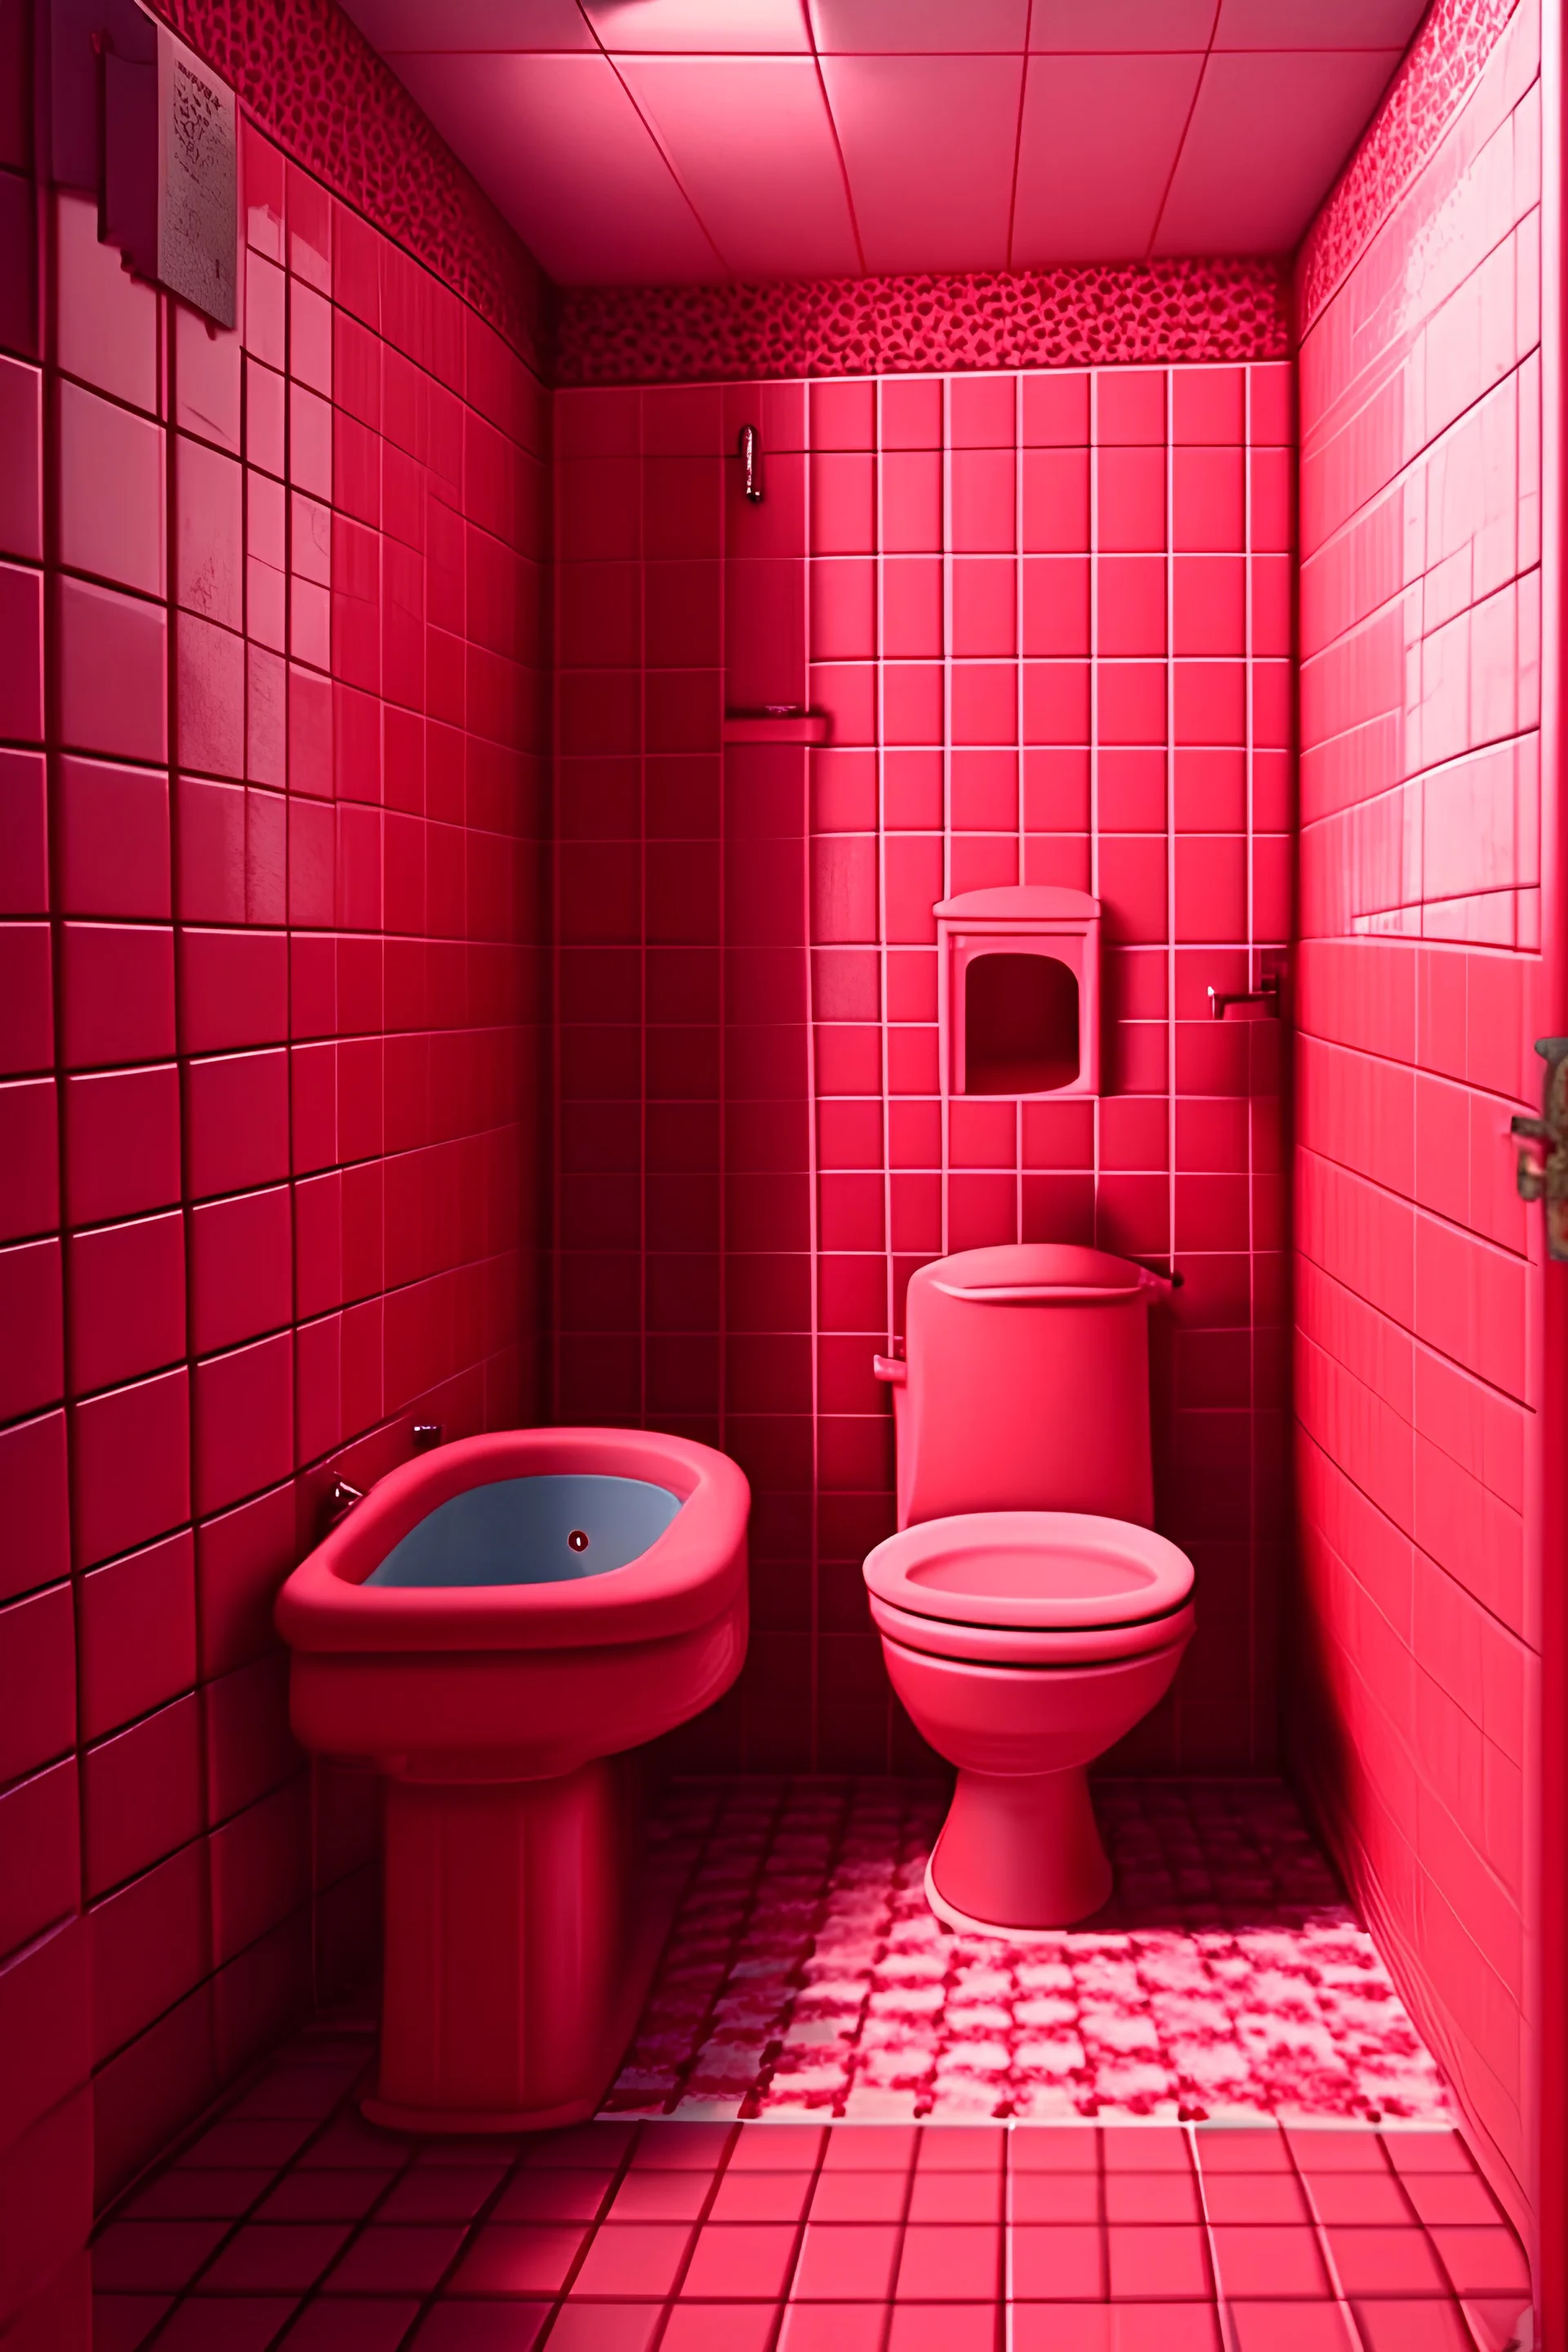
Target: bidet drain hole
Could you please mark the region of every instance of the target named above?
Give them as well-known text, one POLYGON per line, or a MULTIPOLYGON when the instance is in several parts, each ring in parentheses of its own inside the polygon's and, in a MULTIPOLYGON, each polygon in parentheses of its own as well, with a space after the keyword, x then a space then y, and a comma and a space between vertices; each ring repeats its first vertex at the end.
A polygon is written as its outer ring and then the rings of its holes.
POLYGON ((589 1538, 587 1532, 578 1528, 571 1531, 567 1538, 568 1548, 574 1553, 585 1552, 589 1546, 589 1538))

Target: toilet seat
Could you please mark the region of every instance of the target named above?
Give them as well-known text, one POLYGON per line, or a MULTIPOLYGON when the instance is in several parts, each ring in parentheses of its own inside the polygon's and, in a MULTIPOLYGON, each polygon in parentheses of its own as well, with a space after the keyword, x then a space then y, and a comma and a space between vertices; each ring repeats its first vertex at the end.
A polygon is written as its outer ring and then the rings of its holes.
POLYGON ((869 1606, 873 1621, 885 1639, 934 1656, 982 1664, 1045 1669, 1113 1663, 1126 1658, 1142 1657, 1190 1638, 1196 1614, 1191 1602, 1157 1619, 1113 1628, 1039 1629, 979 1626, 926 1617, 896 1608, 872 1594, 869 1606))
POLYGON ((1144 1655, 1186 1641, 1192 1632, 1193 1565, 1177 1547, 1144 1526, 1091 1515, 1039 1511, 1009 1511, 955 1515, 906 1528, 874 1549, 864 1564, 873 1618, 884 1636, 930 1654, 1009 1665, 1067 1666, 1144 1655))

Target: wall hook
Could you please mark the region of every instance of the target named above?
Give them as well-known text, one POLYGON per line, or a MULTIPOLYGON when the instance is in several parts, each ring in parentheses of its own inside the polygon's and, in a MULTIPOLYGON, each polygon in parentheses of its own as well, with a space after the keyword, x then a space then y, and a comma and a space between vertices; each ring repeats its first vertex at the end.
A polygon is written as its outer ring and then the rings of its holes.
POLYGON ((364 1498, 364 1490, 360 1489, 340 1475, 335 1475, 320 1500, 320 1525, 323 1534, 335 1527, 364 1498))
POLYGON ((744 497, 749 503, 759 504, 763 500, 760 436, 754 425, 748 424, 741 427, 738 442, 738 452, 742 467, 744 497))
POLYGON ((1235 992, 1219 992, 1211 983, 1207 992, 1213 1019, 1223 1020, 1231 1005, 1264 1004, 1268 1006, 1271 1016, 1278 1017, 1280 1004, 1280 975, 1277 972, 1267 972, 1262 976, 1258 989, 1235 992))

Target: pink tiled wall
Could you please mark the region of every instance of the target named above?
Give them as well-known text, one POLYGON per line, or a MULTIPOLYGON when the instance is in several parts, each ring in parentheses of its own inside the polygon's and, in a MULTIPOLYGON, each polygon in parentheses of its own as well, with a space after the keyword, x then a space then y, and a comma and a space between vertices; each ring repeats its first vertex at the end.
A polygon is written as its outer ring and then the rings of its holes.
POLYGON ((17 2344, 84 2343, 78 2249, 89 2214, 311 2000, 358 1963, 374 1912, 372 1784, 309 1774, 289 1737, 271 1595, 310 1535, 331 1468, 362 1480, 405 1453, 416 1416, 460 1433, 528 1413, 531 1391, 529 1246, 536 941, 542 398, 520 362, 458 299, 251 132, 244 143, 244 331, 222 335, 123 273, 87 197, 34 184, 25 57, 6 51, 0 89, 0 2316, 26 2305, 17 2344))
MULTIPOLYGON (((1389 185, 1336 278, 1319 287, 1301 355, 1301 922, 1295 1384, 1303 1586, 1302 1675, 1293 1752, 1332 1826, 1354 1882, 1474 2126, 1525 2210, 1534 2032, 1529 1992, 1531 1709, 1540 1606, 1525 1518, 1532 1397, 1528 1349, 1537 1217, 1516 1199, 1510 1113, 1538 1105, 1540 1003, 1540 103, 1538 12, 1524 0, 1413 179, 1400 139, 1385 142, 1389 185)), ((1411 60, 1437 102, 1467 12, 1448 9, 1411 60)), ((1331 205, 1307 265, 1342 244, 1331 205)), ((1422 90, 1395 90, 1394 121, 1422 115, 1422 90)))
POLYGON ((864 1551, 892 1528, 890 1417, 870 1360, 900 1329, 909 1272, 940 1252, 1016 1238, 1094 1241, 1183 1271, 1173 1315, 1160 1318, 1155 1405, 1161 1522, 1198 1561, 1201 1627, 1173 1698, 1127 1748, 1142 1763, 1247 1770, 1272 1754, 1276 1569, 1283 1511, 1285 1312, 1280 1024, 1210 1019, 1206 988, 1242 989, 1290 930, 1292 480, 1291 371, 1270 363, 557 393, 559 1219, 555 1406, 560 1418, 648 1421, 726 1446, 753 1480, 753 1637, 743 1683, 704 1733, 712 1761, 886 1769, 919 1753, 887 1685, 860 1580, 864 1551), (1108 937, 1104 1095, 1099 1103, 942 1098, 932 903, 946 892, 1018 880, 1070 884, 1102 896, 1108 937), (828 749, 720 747, 723 709, 808 701, 833 719, 828 749), (748 508, 732 452, 742 422, 761 429, 766 499, 748 508))

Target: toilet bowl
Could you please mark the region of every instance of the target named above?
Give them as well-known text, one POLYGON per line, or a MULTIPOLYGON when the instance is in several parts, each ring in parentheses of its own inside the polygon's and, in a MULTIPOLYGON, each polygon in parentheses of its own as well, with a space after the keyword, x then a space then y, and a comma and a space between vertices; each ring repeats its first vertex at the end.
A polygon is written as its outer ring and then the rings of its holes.
POLYGON ((908 1284, 905 1356, 876 1358, 875 1370, 893 1390, 899 1531, 869 1553, 863 1572, 889 1677, 918 1730, 959 1772, 952 1803, 927 1869, 927 1898, 949 1925, 978 1932, 1049 1931, 1090 1915, 1110 1896, 1112 1876, 1090 1809, 1087 1769, 1157 1705, 1171 1685, 1194 1627, 1193 1567, 1180 1549, 1154 1532, 1146 1313, 1170 1281, 1108 1253, 1070 1245, 1019 1244, 963 1252, 918 1268, 908 1284))
POLYGON ((279 1630, 291 1647, 290 1723, 307 1749, 372 1760, 386 1778, 384 2001, 378 2086, 364 2108, 371 2120, 403 2129, 464 2132, 551 2127, 594 2113, 629 2040, 668 1920, 639 1864, 637 1750, 710 1705, 736 1679, 746 1652, 748 1483, 736 1465, 712 1449, 656 1432, 545 1427, 472 1438, 416 1457, 383 1478, 288 1579, 276 1607, 279 1630))
POLYGON ((926 1872, 927 1900, 949 1925, 973 1932, 1047 1930, 1089 1916, 1109 1898, 1112 1877, 1089 1804, 1086 1769, 1146 1715, 1170 1686, 1193 1629, 1192 1565, 1177 1548, 1146 1528, 1090 1514, 1018 1511, 965 1514, 926 1521, 889 1538, 868 1555, 864 1573, 891 1682, 920 1733, 959 1771, 953 1799, 926 1872))

